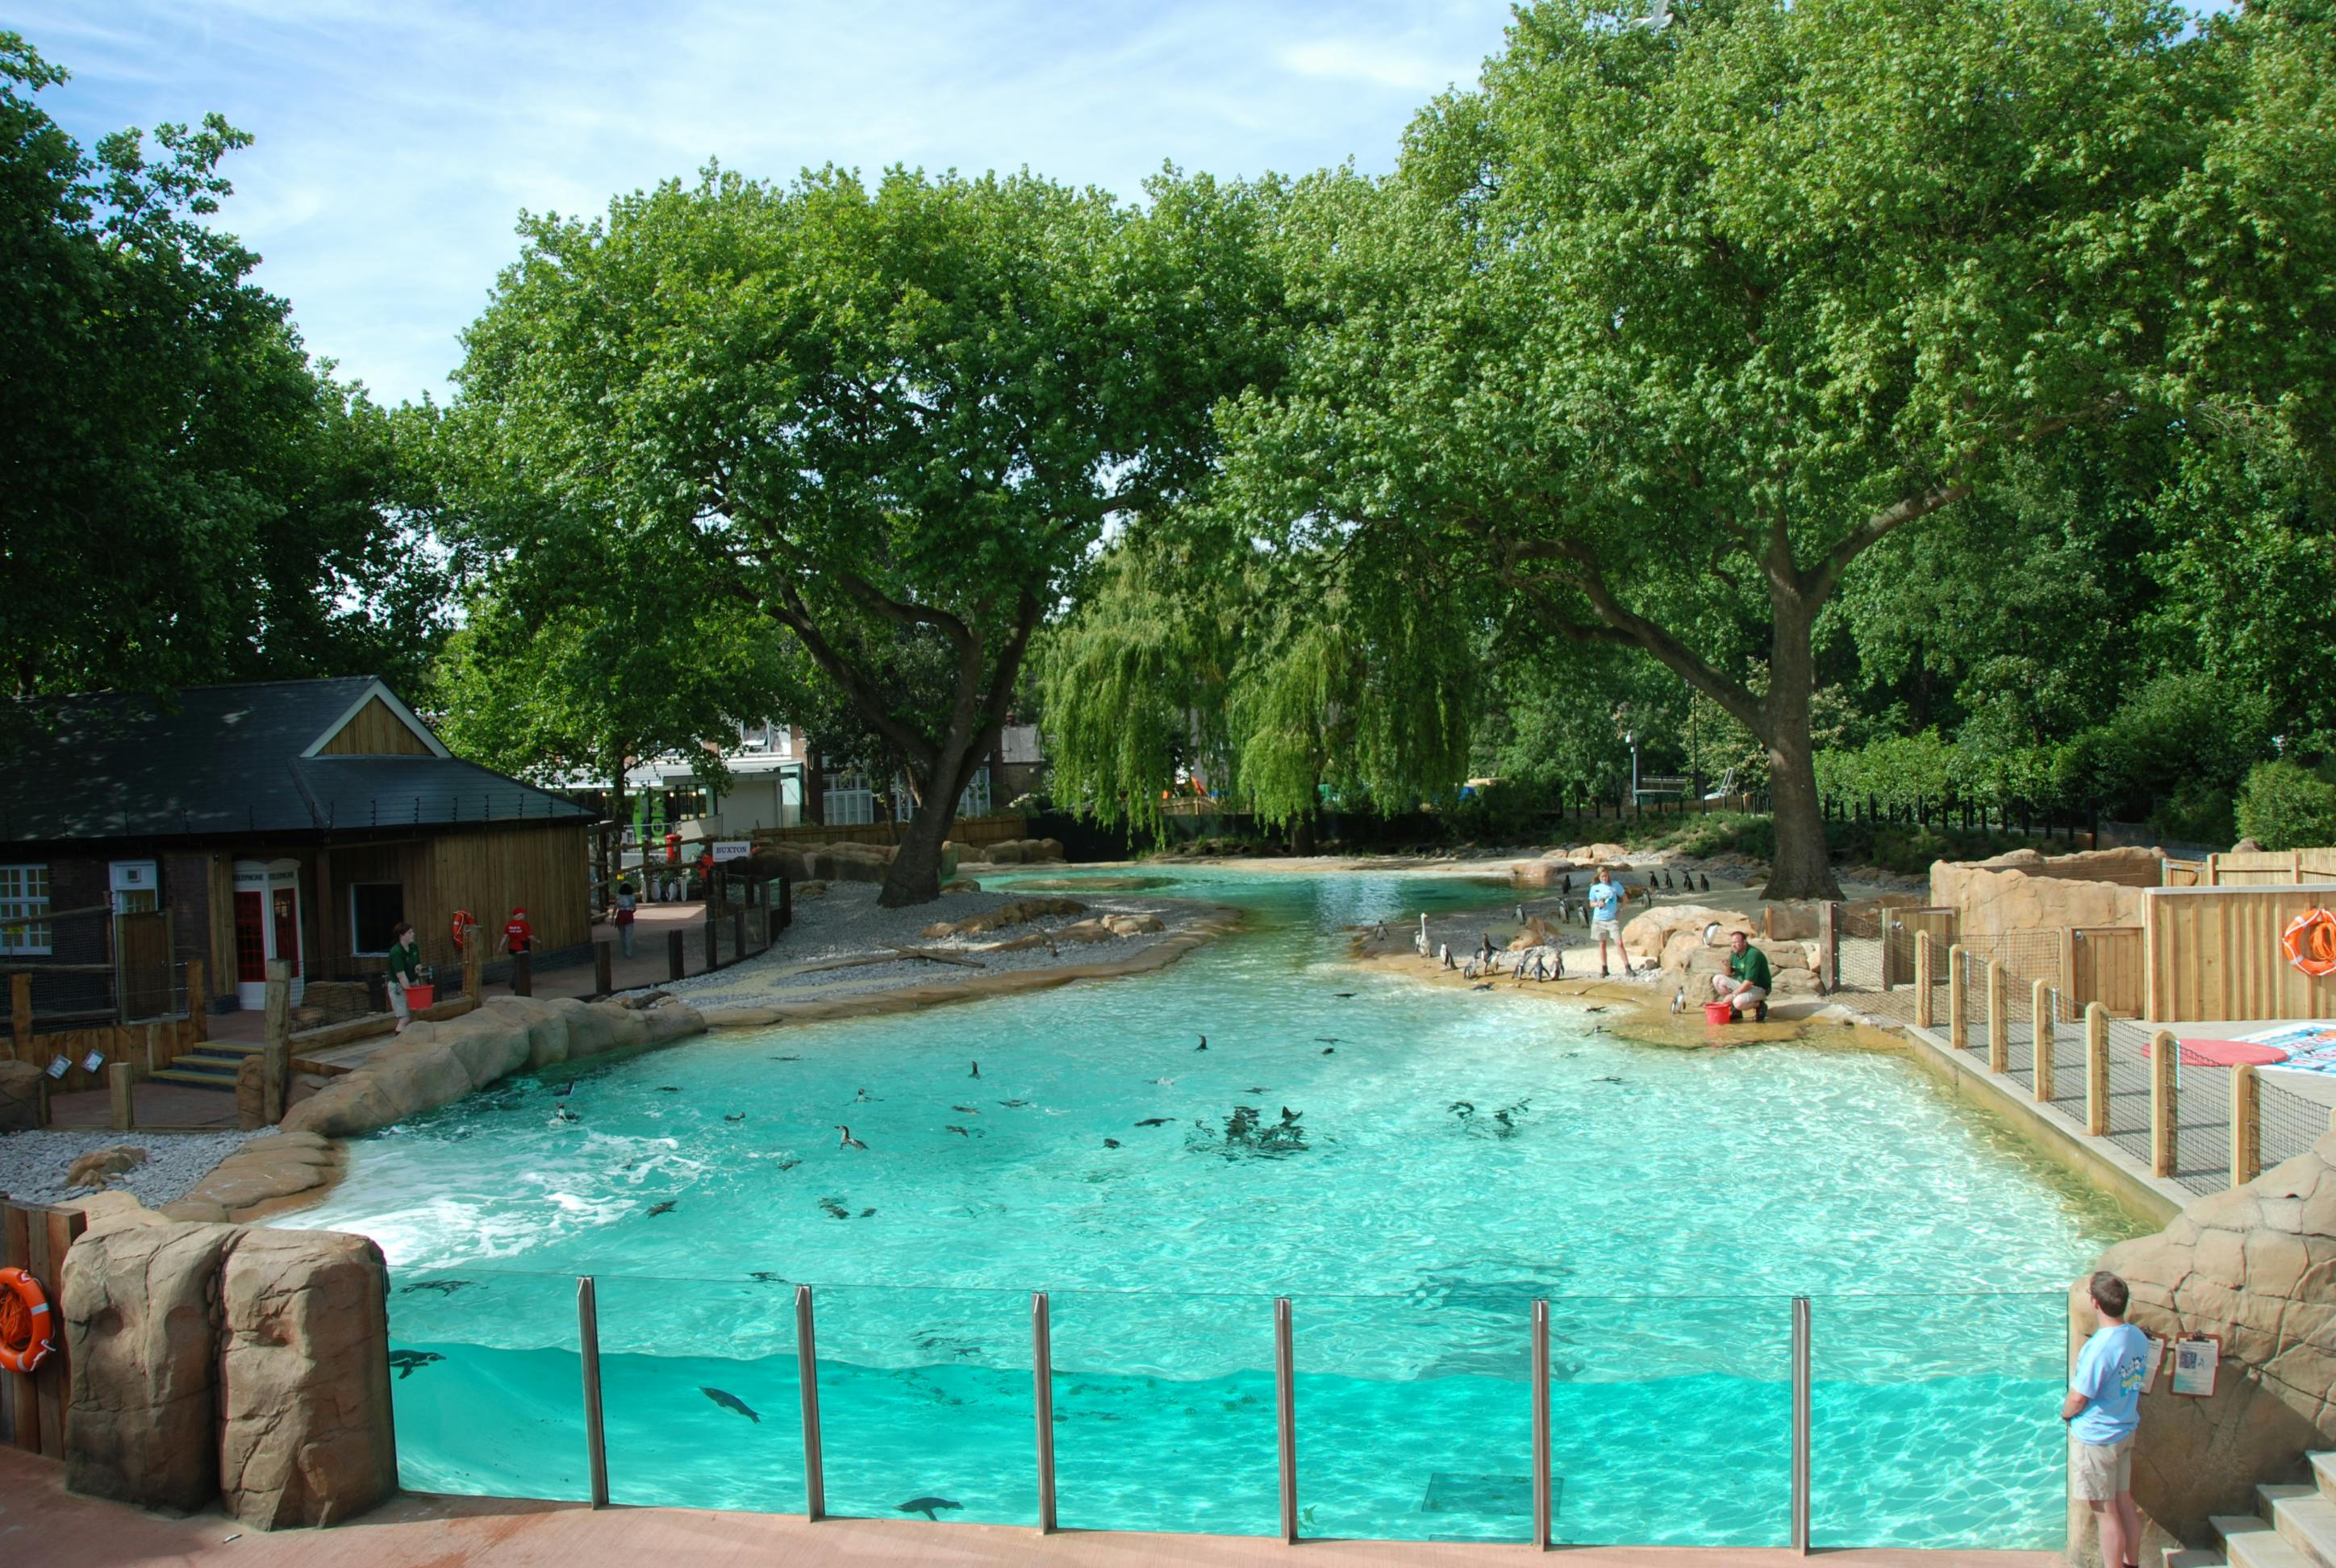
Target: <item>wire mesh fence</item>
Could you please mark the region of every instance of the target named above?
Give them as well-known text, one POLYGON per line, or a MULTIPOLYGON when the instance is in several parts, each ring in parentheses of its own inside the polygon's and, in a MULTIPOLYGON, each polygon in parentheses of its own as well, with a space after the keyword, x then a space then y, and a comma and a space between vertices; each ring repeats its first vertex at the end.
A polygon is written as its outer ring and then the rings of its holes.
MULTIPOLYGON (((1977 1067, 1995 1069, 2023 1096, 2049 1105, 2080 1129, 2097 1133, 2147 1171, 2158 1169, 2152 1124, 2156 1027, 2126 1019, 2103 1018, 2099 1096, 2096 1109, 2087 1007, 2061 984, 2061 946, 2058 932, 2012 932, 1964 944, 1957 963, 1943 940, 1931 943, 1926 964, 1916 957, 1918 935, 1884 912, 1843 919, 1836 938, 1836 999, 1870 1015, 1928 1027, 1977 1067), (2039 1094, 2039 1057, 2049 1065, 2039 1094), (1928 968, 1928 1006, 1923 1005, 1923 969, 1928 968)), ((2253 1168, 2238 1174, 2241 1181, 2307 1151, 2334 1126, 2330 1105, 2252 1070, 2243 1081, 2233 1069, 2177 1047, 2171 1079, 2169 1180, 2200 1194, 2234 1185, 2234 1082, 2251 1086, 2253 1168)))

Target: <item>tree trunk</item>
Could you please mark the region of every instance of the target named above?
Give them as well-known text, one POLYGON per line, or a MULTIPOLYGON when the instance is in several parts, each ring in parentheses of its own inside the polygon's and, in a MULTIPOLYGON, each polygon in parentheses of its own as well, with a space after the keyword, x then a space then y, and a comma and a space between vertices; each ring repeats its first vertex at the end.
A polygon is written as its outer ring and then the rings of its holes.
POLYGON ((1815 771, 1809 711, 1815 681, 1812 635, 1815 609, 1796 595, 1772 591, 1773 620, 1769 690, 1763 700, 1764 738, 1769 759, 1774 843, 1770 876, 1763 895, 1769 899, 1838 901, 1843 896, 1831 867, 1815 771))
POLYGON ((939 896, 944 850, 953 821, 954 811, 937 809, 921 810, 908 822, 877 900, 882 907, 896 908, 929 901, 939 896))

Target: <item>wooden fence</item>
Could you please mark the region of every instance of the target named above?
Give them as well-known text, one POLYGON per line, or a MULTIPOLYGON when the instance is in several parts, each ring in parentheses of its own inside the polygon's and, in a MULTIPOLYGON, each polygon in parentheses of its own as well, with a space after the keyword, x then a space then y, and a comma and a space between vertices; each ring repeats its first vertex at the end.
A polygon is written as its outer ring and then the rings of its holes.
POLYGON ((2210 855, 2205 864, 2201 885, 2214 887, 2280 885, 2293 886, 2336 881, 2336 848, 2310 848, 2274 852, 2244 852, 2210 855))
MULTIPOLYGON (((107 1063, 129 1063, 134 1079, 141 1081, 207 1038, 207 1019, 199 1006, 184 1017, 42 1032, 33 1005, 30 973, 19 972, 10 975, 10 1036, 0 1054, 46 1069, 56 1057, 64 1057, 70 1065, 63 1077, 50 1080, 51 1092, 68 1093, 106 1086, 103 1064, 94 1074, 82 1065, 92 1050, 102 1054, 107 1063)), ((203 965, 192 960, 185 966, 190 995, 200 995, 203 965)))
MULTIPOLYGON (((69 1368, 61 1320, 55 1330, 55 1350, 32 1376, 0 1371, 0 1444, 61 1460, 64 1453, 65 1410, 70 1402, 69 1368)), ((0 1266, 24 1268, 34 1276, 50 1300, 53 1320, 61 1309, 63 1266, 66 1252, 85 1227, 85 1217, 77 1210, 0 1202, 0 1266)))
POLYGON ((2146 1016, 2155 1022, 2336 1018, 2336 978, 2312 979, 2288 963, 2280 939, 2292 918, 2308 909, 2336 907, 2336 883, 2148 889, 2144 894, 2146 1016))
MULTIPOLYGON (((893 824, 880 823, 870 824, 754 829, 751 836, 754 844, 781 847, 810 843, 864 843, 889 845, 896 842, 897 831, 893 824)), ((960 845, 987 845, 1027 836, 1025 817, 1017 814, 959 819, 951 826, 950 841, 960 845)))
POLYGON ((2142 1017, 2146 1002, 2145 934, 2141 926, 2067 928, 2063 930, 2060 988, 2066 1007, 2079 1015, 2087 1005, 2098 1001, 2112 1018, 2131 1019, 2142 1017))

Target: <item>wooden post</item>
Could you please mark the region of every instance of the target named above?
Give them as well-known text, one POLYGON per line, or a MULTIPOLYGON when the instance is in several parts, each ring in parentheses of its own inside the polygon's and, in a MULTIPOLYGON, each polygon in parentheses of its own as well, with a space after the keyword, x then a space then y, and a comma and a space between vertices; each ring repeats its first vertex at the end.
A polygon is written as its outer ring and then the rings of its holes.
POLYGON ((130 1063, 116 1061, 107 1066, 111 1106, 111 1125, 113 1131, 128 1131, 135 1127, 134 1105, 132 1091, 133 1069, 130 1063))
POLYGON ((2180 1047, 2177 1038, 2170 1032, 2159 1029, 2152 1037, 2151 1130, 2152 1173, 2158 1177, 2173 1177, 2178 1167, 2177 1070, 2180 1047))
MULTIPOLYGON (((24 1268, 44 1288, 54 1310, 62 1294, 62 1268, 68 1251, 85 1228, 86 1219, 79 1210, 0 1203, 0 1265, 24 1268)), ((17 1447, 61 1460, 64 1454, 64 1413, 70 1387, 67 1370, 69 1349, 62 1330, 56 1336, 54 1351, 34 1375, 0 1377, 0 1398, 14 1397, 13 1441, 17 1447)))
POLYGON ((475 1005, 482 999, 483 983, 484 942, 481 931, 474 927, 469 933, 462 950, 462 983, 463 996, 475 1005))
POLYGON ((1949 1026, 1951 1047, 1959 1053, 1969 1048, 1969 1025, 1967 1001, 1969 955, 1965 948, 1958 942, 1949 948, 1949 1026))
POLYGON ((2060 930, 2059 977, 2060 992, 2073 1001, 2078 998, 2079 992, 2077 983, 2076 955, 2077 928, 2064 927, 2060 930))
POLYGON ((2000 960, 1990 959, 1986 970, 1988 1002, 1988 1051, 1990 1071, 2000 1074, 2009 1069, 2008 1005, 2008 975, 2000 960))
POLYGON ((710 972, 719 968, 718 949, 718 927, 713 907, 709 904, 706 911, 704 930, 705 933, 706 969, 710 972))
POLYGON ((2109 1056, 2108 1016, 2104 1005, 2097 1001, 2088 1003, 2086 1009, 2087 1132, 2093 1136, 2105 1136, 2108 1134, 2109 1056))
POLYGON ((683 930, 676 927, 668 930, 667 937, 669 979, 677 981, 685 978, 686 967, 685 935, 683 930))
POLYGON ((734 962, 742 960, 747 956, 746 935, 746 915, 743 907, 735 907, 733 911, 734 962))
POLYGON ((1838 989, 1838 926, 1843 906, 1835 901, 1828 901, 1819 903, 1819 985, 1824 993, 1830 994, 1838 989))
POLYGON ((2260 1084, 2255 1066, 2243 1064, 2230 1067, 2231 1144, 2231 1185, 2238 1188, 2261 1174, 2260 1106, 2260 1084))
POLYGON ((532 997, 531 951, 521 950, 512 953, 512 967, 510 986, 511 995, 518 997, 532 997))
POLYGON ((193 1039, 199 1043, 208 1039, 208 1013, 207 969, 202 959, 190 959, 185 966, 185 984, 189 1018, 191 1023, 193 1039))
POLYGON ((792 923, 792 911, 793 893, 792 878, 783 874, 779 880, 779 895, 780 926, 783 930, 792 923))
POLYGON ((2049 1103, 2054 1096, 2054 1004, 2052 989, 2046 980, 2039 978, 2032 985, 2031 1023, 2034 1070, 2033 1096, 2038 1103, 2049 1103))
POLYGON ((270 959, 266 964, 264 1039, 262 1057, 264 1125, 276 1126, 283 1117, 289 1066, 290 963, 284 959, 270 959))
POLYGON ((12 1019, 12 1037, 15 1054, 19 1059, 26 1059, 25 1052, 31 1039, 33 1024, 32 976, 27 973, 17 973, 11 976, 12 1019))
POLYGON ((1917 1027, 1926 1028, 1935 1027, 1932 996, 1934 982, 1935 958, 1932 934, 1927 930, 1918 930, 1915 934, 1914 963, 1916 989, 1914 1020, 1917 1027))
POLYGON ((152 1021, 144 1027, 144 1051, 147 1077, 169 1064, 169 1058, 166 1055, 162 1041, 163 1024, 152 1021))
POLYGON ((605 997, 613 993, 613 944, 606 940, 595 941, 594 948, 596 995, 605 997))

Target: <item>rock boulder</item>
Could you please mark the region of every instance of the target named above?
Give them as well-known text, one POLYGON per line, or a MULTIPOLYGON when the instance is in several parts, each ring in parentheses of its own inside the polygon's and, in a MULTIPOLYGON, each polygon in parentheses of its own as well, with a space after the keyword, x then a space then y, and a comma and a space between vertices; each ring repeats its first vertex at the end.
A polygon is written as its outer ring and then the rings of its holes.
POLYGON ((123 1144, 89 1151, 73 1160, 69 1167, 65 1183, 68 1188, 97 1188, 146 1164, 149 1157, 146 1148, 123 1144))
MULTIPOLYGON (((2244 1186, 2193 1202, 2164 1232, 2110 1247, 2098 1263, 2126 1279, 2134 1295, 2129 1320, 2154 1336, 2212 1333, 2223 1341, 2215 1393, 2205 1398, 2172 1396, 2161 1383, 2145 1398, 2134 1463, 2134 1493, 2142 1511, 2169 1534, 2190 1544, 2205 1544, 2210 1514, 2254 1513, 2254 1486, 2300 1476, 2306 1451, 2336 1447, 2336 1134, 2244 1186)), ((2071 1513, 2070 1562, 2093 1562, 2088 1551, 2081 1506, 2071 1513)), ((2084 1283, 2078 1282, 2071 1307, 2082 1307, 2084 1283)))
POLYGON ((0 1058, 0 1134, 34 1128, 38 1124, 42 1071, 32 1063, 0 1058))
POLYGON ((217 1375, 220 1323, 219 1280, 222 1258, 242 1232, 216 1224, 171 1223, 92 1230, 83 1235, 67 1253, 60 1304, 74 1371, 66 1435, 66 1481, 72 1491, 148 1507, 190 1511, 208 1505, 219 1490, 217 1375))
POLYGON ((227 1509, 247 1525, 266 1529, 329 1525, 368 1511, 396 1491, 386 1320, 387 1269, 377 1247, 366 1237, 339 1232, 258 1230, 244 1232, 227 1256, 222 1289, 221 1424, 218 1453, 219 1486, 227 1509))
POLYGON ((1720 942, 1738 930, 1754 938, 1761 934, 1756 922, 1741 913, 1690 904, 1674 904, 1653 907, 1630 920, 1622 930, 1622 946, 1636 958, 1651 960, 1663 959, 1674 937, 1691 933, 1701 945, 1701 933, 1713 922, 1718 923, 1720 942))

